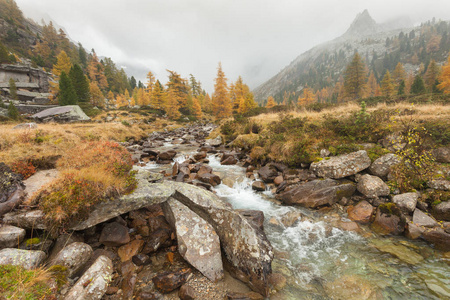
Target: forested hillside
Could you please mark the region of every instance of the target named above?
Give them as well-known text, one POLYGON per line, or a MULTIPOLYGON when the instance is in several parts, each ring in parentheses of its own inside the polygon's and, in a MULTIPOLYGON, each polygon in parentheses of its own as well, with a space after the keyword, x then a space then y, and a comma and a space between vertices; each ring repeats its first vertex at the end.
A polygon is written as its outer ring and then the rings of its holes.
MULTIPOLYGON (((375 22, 366 11, 359 18, 343 36, 325 44, 316 47, 301 55, 282 71, 254 91, 257 101, 264 104, 269 96, 273 96, 278 103, 297 103, 299 97, 305 98, 304 91, 315 93, 311 101, 326 102, 339 102, 345 97, 342 88, 344 83, 345 71, 357 51, 365 67, 366 79, 371 78, 372 82, 365 81, 369 85, 380 85, 387 71, 392 74, 403 69, 400 81, 404 79, 407 93, 417 74, 423 78, 431 76, 430 72, 439 72, 439 67, 445 63, 450 49, 450 22, 432 20, 414 28, 405 28, 382 32, 383 26, 374 27, 375 22), (367 30, 368 26, 374 30, 367 30)), ((376 92, 376 87, 366 90, 364 96, 382 95, 380 91, 376 92)), ((427 88, 431 91, 435 82, 431 82, 427 88)))

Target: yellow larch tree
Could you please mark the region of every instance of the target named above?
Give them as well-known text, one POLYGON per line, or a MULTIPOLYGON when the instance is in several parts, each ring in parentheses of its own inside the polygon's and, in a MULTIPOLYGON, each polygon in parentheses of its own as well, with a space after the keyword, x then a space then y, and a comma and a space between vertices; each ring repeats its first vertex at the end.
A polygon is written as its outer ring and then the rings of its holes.
POLYGON ((271 108, 275 106, 276 106, 276 104, 275 99, 271 96, 269 96, 267 100, 266 108, 271 108))
POLYGON ((438 88, 444 92, 444 94, 450 94, 450 54, 449 52, 448 60, 446 64, 442 67, 442 69, 441 73, 439 77, 440 85, 439 83, 438 88))
POLYGON ((301 97, 299 96, 297 105, 298 104, 300 106, 304 106, 312 103, 315 102, 316 98, 314 93, 312 89, 311 89, 306 86, 303 90, 303 97, 301 97))
POLYGON ((212 101, 210 96, 209 93, 206 93, 204 97, 203 106, 203 111, 210 113, 212 112, 212 101))
POLYGON ((152 93, 155 82, 155 77, 151 71, 150 70, 147 74, 147 87, 145 91, 150 94, 152 93))
POLYGON ((392 78, 394 82, 394 84, 397 88, 400 85, 401 81, 405 81, 406 83, 406 73, 402 64, 399 62, 396 66, 392 74, 392 78))
POLYGON ((194 116, 198 119, 201 119, 202 117, 202 111, 201 106, 199 100, 195 97, 193 97, 193 112, 194 116))
POLYGON ((104 73, 104 69, 103 65, 99 62, 98 58, 95 52, 93 52, 90 58, 87 69, 88 75, 91 81, 95 81, 100 89, 105 90, 108 86, 108 84, 107 79, 104 73))
POLYGON ((107 94, 107 98, 109 105, 113 106, 112 105, 116 106, 116 102, 114 94, 112 91, 109 91, 107 94))
POLYGON ((164 109, 166 106, 166 98, 167 98, 162 85, 159 81, 159 80, 155 83, 153 91, 152 96, 150 99, 150 105, 155 108, 158 109, 164 109))
POLYGON ((50 88, 52 96, 52 100, 53 98, 54 100, 59 92, 59 79, 62 72, 66 73, 64 74, 69 74, 69 72, 72 66, 72 64, 69 57, 66 53, 65 51, 61 51, 57 57, 57 62, 53 67, 52 72, 54 76, 54 82, 50 82, 50 88))
POLYGON ((381 92, 383 96, 385 96, 389 97, 394 95, 395 93, 395 87, 389 71, 386 71, 386 72, 381 82, 381 92))
POLYGON ((166 103, 165 110, 169 118, 173 120, 178 119, 181 117, 181 113, 179 111, 179 103, 177 99, 178 98, 173 89, 168 89, 168 95, 166 103))
MULTIPOLYGON (((96 83, 97 82, 91 82, 89 86, 90 90, 90 101, 93 106, 98 106, 96 107, 104 108, 105 106, 105 99, 103 94, 100 89, 96 83)), ((113 93, 111 91, 108 93, 108 98, 109 97, 111 96, 109 93, 113 93)), ((112 96, 114 99, 114 95, 112 95, 112 96)))
POLYGON ((227 83, 227 79, 222 69, 221 63, 219 63, 218 68, 217 76, 215 82, 214 89, 215 87, 214 93, 212 99, 212 107, 214 116, 218 118, 224 118, 232 116, 232 106, 228 88, 227 83))
POLYGON ((368 89, 368 96, 371 97, 376 96, 377 90, 379 90, 379 86, 377 81, 375 77, 373 72, 371 72, 369 76, 367 85, 368 89))

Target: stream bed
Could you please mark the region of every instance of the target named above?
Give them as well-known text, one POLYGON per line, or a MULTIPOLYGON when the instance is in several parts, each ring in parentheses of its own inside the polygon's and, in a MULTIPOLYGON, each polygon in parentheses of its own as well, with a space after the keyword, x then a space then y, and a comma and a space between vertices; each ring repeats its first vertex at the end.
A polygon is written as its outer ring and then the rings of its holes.
MULTIPOLYGON (((419 240, 412 241, 400 236, 386 237, 376 235, 368 228, 362 225, 356 232, 343 230, 343 224, 349 221, 343 208, 335 208, 318 211, 299 207, 280 205, 270 191, 256 192, 251 189, 252 180, 245 177, 245 168, 236 165, 226 166, 220 164, 220 158, 209 154, 208 159, 213 171, 221 177, 223 183, 213 188, 217 195, 231 204, 235 209, 260 210, 264 212, 265 219, 264 226, 266 234, 274 249, 275 257, 272 263, 273 272, 282 274, 287 280, 286 285, 282 290, 272 295, 269 299, 427 299, 450 299, 450 254, 436 251, 424 242, 419 240)), ((187 156, 196 152, 195 148, 183 145, 176 145, 177 155, 174 161, 183 162, 187 156)), ((151 162, 143 168, 171 172, 172 165, 158 165, 151 162)), ((162 151, 174 148, 173 144, 165 143, 162 151)))

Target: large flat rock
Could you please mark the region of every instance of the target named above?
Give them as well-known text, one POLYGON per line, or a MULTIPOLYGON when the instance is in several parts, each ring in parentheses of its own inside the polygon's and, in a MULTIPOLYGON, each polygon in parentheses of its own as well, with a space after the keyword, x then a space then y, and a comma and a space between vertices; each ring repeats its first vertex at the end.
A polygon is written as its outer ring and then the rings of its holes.
POLYGON ((183 258, 209 279, 214 282, 221 279, 224 276, 219 237, 212 226, 183 204, 172 198, 168 198, 170 199, 163 204, 163 208, 166 218, 176 232, 178 244, 178 249, 183 258))

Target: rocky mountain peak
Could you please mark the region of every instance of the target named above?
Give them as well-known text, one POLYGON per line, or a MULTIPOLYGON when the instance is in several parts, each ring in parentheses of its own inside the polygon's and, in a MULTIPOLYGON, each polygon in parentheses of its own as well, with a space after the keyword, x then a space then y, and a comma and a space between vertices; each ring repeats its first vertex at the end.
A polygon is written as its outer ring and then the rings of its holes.
POLYGON ((356 37, 360 37, 372 34, 377 32, 378 28, 378 24, 375 21, 370 15, 367 9, 362 12, 358 14, 352 23, 349 28, 344 34, 343 36, 347 38, 356 37))

